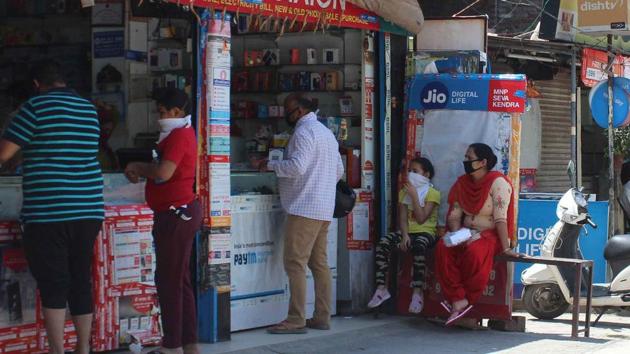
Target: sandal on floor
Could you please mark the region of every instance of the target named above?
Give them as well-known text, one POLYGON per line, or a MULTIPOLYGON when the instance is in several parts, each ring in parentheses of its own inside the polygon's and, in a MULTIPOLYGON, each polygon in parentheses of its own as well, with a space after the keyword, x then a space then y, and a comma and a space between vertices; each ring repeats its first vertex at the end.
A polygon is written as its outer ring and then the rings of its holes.
POLYGON ((458 312, 453 312, 444 325, 448 326, 452 325, 455 322, 467 314, 473 307, 472 305, 468 305, 467 307, 462 310, 458 312))
POLYGON ((445 300, 440 303, 441 305, 449 314, 452 313, 453 310, 451 305, 445 300))
POLYGON ((270 334, 303 334, 307 333, 307 329, 305 326, 301 327, 297 327, 294 325, 286 321, 284 321, 266 330, 270 334))
POLYGON ((410 304, 408 309, 409 313, 416 314, 420 314, 422 311, 424 307, 424 299, 422 295, 414 294, 412 296, 412 300, 410 304))
POLYGON ((386 301, 391 298, 391 295, 388 290, 384 289, 386 290, 377 290, 368 304, 368 308, 374 308, 378 307, 386 301))

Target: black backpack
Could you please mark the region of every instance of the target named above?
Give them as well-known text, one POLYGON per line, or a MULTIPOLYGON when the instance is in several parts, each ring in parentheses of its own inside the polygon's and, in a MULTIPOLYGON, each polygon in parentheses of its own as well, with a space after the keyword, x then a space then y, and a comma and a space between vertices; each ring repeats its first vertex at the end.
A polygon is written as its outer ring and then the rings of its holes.
POLYGON ((356 201, 356 193, 345 181, 341 180, 337 183, 336 190, 336 196, 334 214, 334 218, 344 218, 351 212, 355 205, 356 201))

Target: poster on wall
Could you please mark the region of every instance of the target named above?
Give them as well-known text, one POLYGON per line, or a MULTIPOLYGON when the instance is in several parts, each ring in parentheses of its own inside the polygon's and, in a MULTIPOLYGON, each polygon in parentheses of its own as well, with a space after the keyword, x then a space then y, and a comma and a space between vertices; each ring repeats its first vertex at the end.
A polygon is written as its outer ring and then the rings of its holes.
POLYGON ((288 279, 284 271, 283 260, 283 233, 276 231, 281 230, 285 219, 284 213, 278 209, 274 209, 274 204, 279 204, 278 198, 270 196, 234 196, 232 201, 234 208, 232 235, 232 249, 231 320, 231 330, 236 331, 264 326, 280 322, 285 318, 288 305, 288 279), (253 234, 251 230, 258 230, 253 234))
POLYGON ((371 192, 367 191, 357 191, 357 200, 354 209, 347 217, 346 238, 347 248, 350 250, 371 250, 374 245, 374 241, 375 237, 374 232, 374 213, 373 196, 371 192))
POLYGON ((362 97, 363 101, 362 116, 361 152, 361 188, 371 190, 375 187, 375 172, 374 168, 375 156, 375 127, 374 123, 375 105, 375 56, 374 33, 366 31, 364 34, 363 44, 362 67, 364 73, 363 77, 363 93, 362 97))
POLYGON ((422 156, 428 158, 432 163, 435 169, 435 176, 432 181, 435 188, 439 190, 442 198, 439 210, 439 225, 445 225, 446 214, 448 210, 448 193, 451 187, 459 176, 464 175, 464 170, 462 162, 467 149, 470 144, 479 142, 487 144, 492 147, 499 160, 495 169, 507 174, 510 164, 504 161, 509 158, 511 128, 512 119, 510 114, 491 112, 459 111, 427 111, 424 117, 424 132, 420 149, 422 156))
POLYGON ((101 31, 93 33, 93 53, 95 59, 110 58, 124 57, 124 30, 116 30, 114 31, 101 31))
POLYGON ((124 16, 125 0, 96 0, 94 5, 92 8, 92 26, 122 26, 124 21, 124 16))

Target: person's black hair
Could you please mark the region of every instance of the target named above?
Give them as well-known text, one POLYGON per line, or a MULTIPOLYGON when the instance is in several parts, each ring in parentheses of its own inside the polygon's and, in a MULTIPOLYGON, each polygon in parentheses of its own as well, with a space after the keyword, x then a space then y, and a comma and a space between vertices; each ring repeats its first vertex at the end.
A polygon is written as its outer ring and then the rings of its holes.
POLYGON ((62 72, 60 63, 50 59, 45 60, 41 60, 37 62, 32 65, 30 74, 32 79, 37 81, 39 84, 47 86, 52 86, 55 84, 64 84, 65 82, 62 72))
POLYGON ((629 180, 630 182, 630 161, 627 161, 622 164, 621 172, 620 173, 620 177, 622 185, 625 185, 629 180))
POLYGON ((182 90, 175 88, 169 87, 167 88, 162 88, 154 91, 154 98, 158 106, 162 106, 168 110, 175 108, 181 109, 186 115, 190 114, 190 101, 188 95, 182 90))
POLYGON ((469 146, 475 153, 475 154, 479 160, 486 160, 487 164, 486 166, 488 171, 492 170, 496 165, 498 160, 491 147, 485 144, 481 143, 474 143, 469 146))
POLYGON ((411 160, 411 163, 415 163, 420 165, 424 171, 429 173, 429 179, 433 178, 435 174, 435 170, 433 165, 429 159, 423 157, 419 157, 411 160))
POLYGON ((286 103, 293 102, 295 102, 298 106, 299 107, 304 109, 310 112, 317 110, 317 104, 307 97, 301 94, 290 94, 286 99, 286 103))

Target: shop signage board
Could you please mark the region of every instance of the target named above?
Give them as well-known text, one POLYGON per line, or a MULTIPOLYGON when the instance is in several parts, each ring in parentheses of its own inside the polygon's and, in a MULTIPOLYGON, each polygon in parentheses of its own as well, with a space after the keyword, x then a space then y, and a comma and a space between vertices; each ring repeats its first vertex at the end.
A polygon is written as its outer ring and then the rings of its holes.
MULTIPOLYGON (((550 230, 557 221, 556 210, 558 200, 520 200, 519 204, 518 225, 518 252, 533 256, 539 256, 546 233, 550 230)), ((597 230, 587 226, 588 236, 583 229, 580 238, 580 248, 585 259, 590 259, 594 261, 594 283, 604 283, 606 279, 606 262, 603 256, 603 251, 607 241, 608 229, 608 201, 589 202, 588 209, 593 220, 598 226, 597 230)), ((520 274, 531 265, 519 263, 515 265, 514 292, 516 296, 520 297, 522 288, 520 274)))
POLYGON ((522 113, 525 109, 526 95, 526 79, 524 75, 492 75, 488 74, 470 75, 425 74, 416 76, 410 87, 408 104, 410 109, 415 110, 462 110, 496 112, 522 113))
MULTIPOLYGON (((606 70, 608 63, 608 55, 606 51, 589 48, 584 48, 582 51, 582 82, 585 86, 592 87, 596 86, 599 82, 608 78, 606 70)), ((630 79, 630 57, 620 55, 616 55, 613 64, 613 70, 615 78, 622 77, 630 79)))
MULTIPOLYGON (((193 0, 194 6, 213 9, 219 11, 224 10, 245 14, 252 14, 264 16, 272 16, 283 19, 297 19, 297 23, 327 23, 344 27, 371 30, 380 30, 380 18, 374 13, 361 8, 345 0, 193 0)), ((169 0, 175 4, 178 0, 169 0)))
MULTIPOLYGON (((613 124, 614 128, 618 128, 626 126, 630 123, 630 97, 627 92, 630 92, 630 79, 622 77, 616 77, 612 79, 613 83, 613 124)), ((596 124, 602 128, 606 129, 609 124, 608 120, 609 116, 609 93, 608 80, 603 80, 591 89, 589 96, 589 103, 591 110, 592 117, 596 124)))
POLYGON ((94 58, 98 59, 105 58, 123 57, 125 55, 124 50, 124 31, 120 30, 112 31, 93 32, 93 48, 94 58))
POLYGON ((578 0, 578 26, 583 33, 602 33, 627 31, 629 29, 630 19, 629 5, 628 1, 610 0, 578 0))

